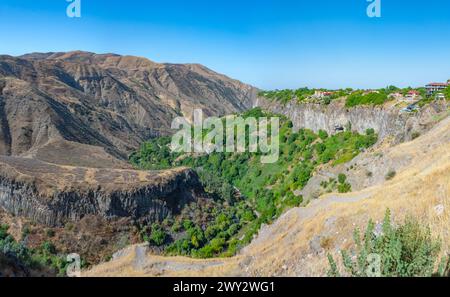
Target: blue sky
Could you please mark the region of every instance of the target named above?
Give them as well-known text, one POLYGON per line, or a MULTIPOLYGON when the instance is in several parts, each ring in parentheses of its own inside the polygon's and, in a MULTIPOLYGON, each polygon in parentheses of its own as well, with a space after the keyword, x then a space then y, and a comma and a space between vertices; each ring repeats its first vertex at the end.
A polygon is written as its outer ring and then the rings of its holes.
POLYGON ((0 44, 0 54, 19 55, 30 52, 66 51, 78 49, 100 53, 112 52, 122 54, 143 56, 158 62, 189 63, 201 63, 214 70, 264 89, 308 87, 338 88, 343 87, 374 88, 392 84, 400 86, 419 86, 431 81, 444 81, 450 78, 450 0, 382 0, 382 18, 368 18, 366 14, 367 0, 319 0, 273 1, 263 0, 157 1, 152 0, 140 1, 82 0, 82 17, 78 19, 69 19, 65 13, 68 3, 64 0, 0 0, 0 30, 2 37, 0 44))

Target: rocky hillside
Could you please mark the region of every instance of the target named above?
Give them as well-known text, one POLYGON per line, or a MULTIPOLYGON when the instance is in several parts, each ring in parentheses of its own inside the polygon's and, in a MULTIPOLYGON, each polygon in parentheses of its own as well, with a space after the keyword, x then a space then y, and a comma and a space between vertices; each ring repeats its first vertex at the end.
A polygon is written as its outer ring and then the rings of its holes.
POLYGON ((181 116, 190 117, 194 108, 201 108, 206 115, 224 115, 244 110, 251 106, 257 92, 255 88, 212 71, 203 66, 195 64, 159 64, 143 58, 110 54, 99 55, 85 52, 31 54, 20 57, 0 56, 0 155, 27 156, 55 163, 96 167, 120 167, 127 166, 110 158, 124 159, 145 140, 156 135, 169 133, 171 121, 174 117, 181 116))

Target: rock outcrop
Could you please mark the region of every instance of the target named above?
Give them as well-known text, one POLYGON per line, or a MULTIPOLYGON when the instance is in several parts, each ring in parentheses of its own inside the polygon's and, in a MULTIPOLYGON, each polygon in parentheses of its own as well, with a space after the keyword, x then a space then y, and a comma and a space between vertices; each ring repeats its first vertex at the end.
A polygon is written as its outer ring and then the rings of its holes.
POLYGON ((171 215, 177 214, 187 203, 193 202, 203 194, 198 178, 194 171, 184 168, 165 171, 143 171, 108 169, 98 169, 78 167, 61 166, 36 160, 13 157, 0 156, 0 207, 17 216, 23 216, 39 223, 51 226, 58 226, 70 221, 77 221, 88 215, 98 215, 107 219, 126 217, 137 220, 160 221, 171 215))

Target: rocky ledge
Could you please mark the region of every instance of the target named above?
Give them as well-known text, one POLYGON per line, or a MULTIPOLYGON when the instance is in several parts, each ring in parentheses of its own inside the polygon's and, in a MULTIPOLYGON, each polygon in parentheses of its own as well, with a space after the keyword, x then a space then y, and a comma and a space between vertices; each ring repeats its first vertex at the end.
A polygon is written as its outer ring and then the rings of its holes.
POLYGON ((99 169, 80 167, 62 166, 31 159, 4 156, 0 156, 0 206, 14 215, 23 216, 45 225, 52 226, 60 226, 69 221, 76 221, 88 215, 97 215, 109 219, 127 217, 137 220, 160 221, 173 214, 177 213, 188 203, 196 201, 203 193, 201 185, 195 172, 186 168, 161 171, 147 171, 108 169, 99 169))
POLYGON ((331 134, 336 133, 336 126, 343 127, 351 125, 351 129, 360 133, 364 133, 367 129, 372 128, 379 135, 379 139, 382 140, 387 137, 392 137, 395 143, 411 140, 414 134, 418 133, 422 134, 432 128, 436 121, 437 116, 448 109, 448 105, 445 101, 439 102, 433 102, 420 109, 416 112, 406 113, 401 111, 402 105, 394 106, 359 106, 351 108, 346 108, 344 100, 333 100, 331 104, 327 105, 308 103, 298 103, 293 101, 286 104, 270 101, 264 98, 260 97, 255 101, 254 105, 276 114, 282 114, 292 120, 295 129, 303 128, 310 129, 316 132, 319 130, 324 130, 331 134))

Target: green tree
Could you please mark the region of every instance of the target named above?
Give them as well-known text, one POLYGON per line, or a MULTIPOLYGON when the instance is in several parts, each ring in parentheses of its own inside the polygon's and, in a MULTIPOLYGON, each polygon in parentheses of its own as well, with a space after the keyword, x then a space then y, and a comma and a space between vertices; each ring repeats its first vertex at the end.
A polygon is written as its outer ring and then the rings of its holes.
POLYGON ((154 245, 159 246, 163 245, 165 243, 167 235, 166 233, 161 226, 155 223, 155 224, 152 225, 151 230, 151 234, 149 238, 150 243, 154 245))
POLYGON ((338 180, 340 184, 344 184, 345 183, 347 178, 345 174, 341 173, 338 175, 338 180))

